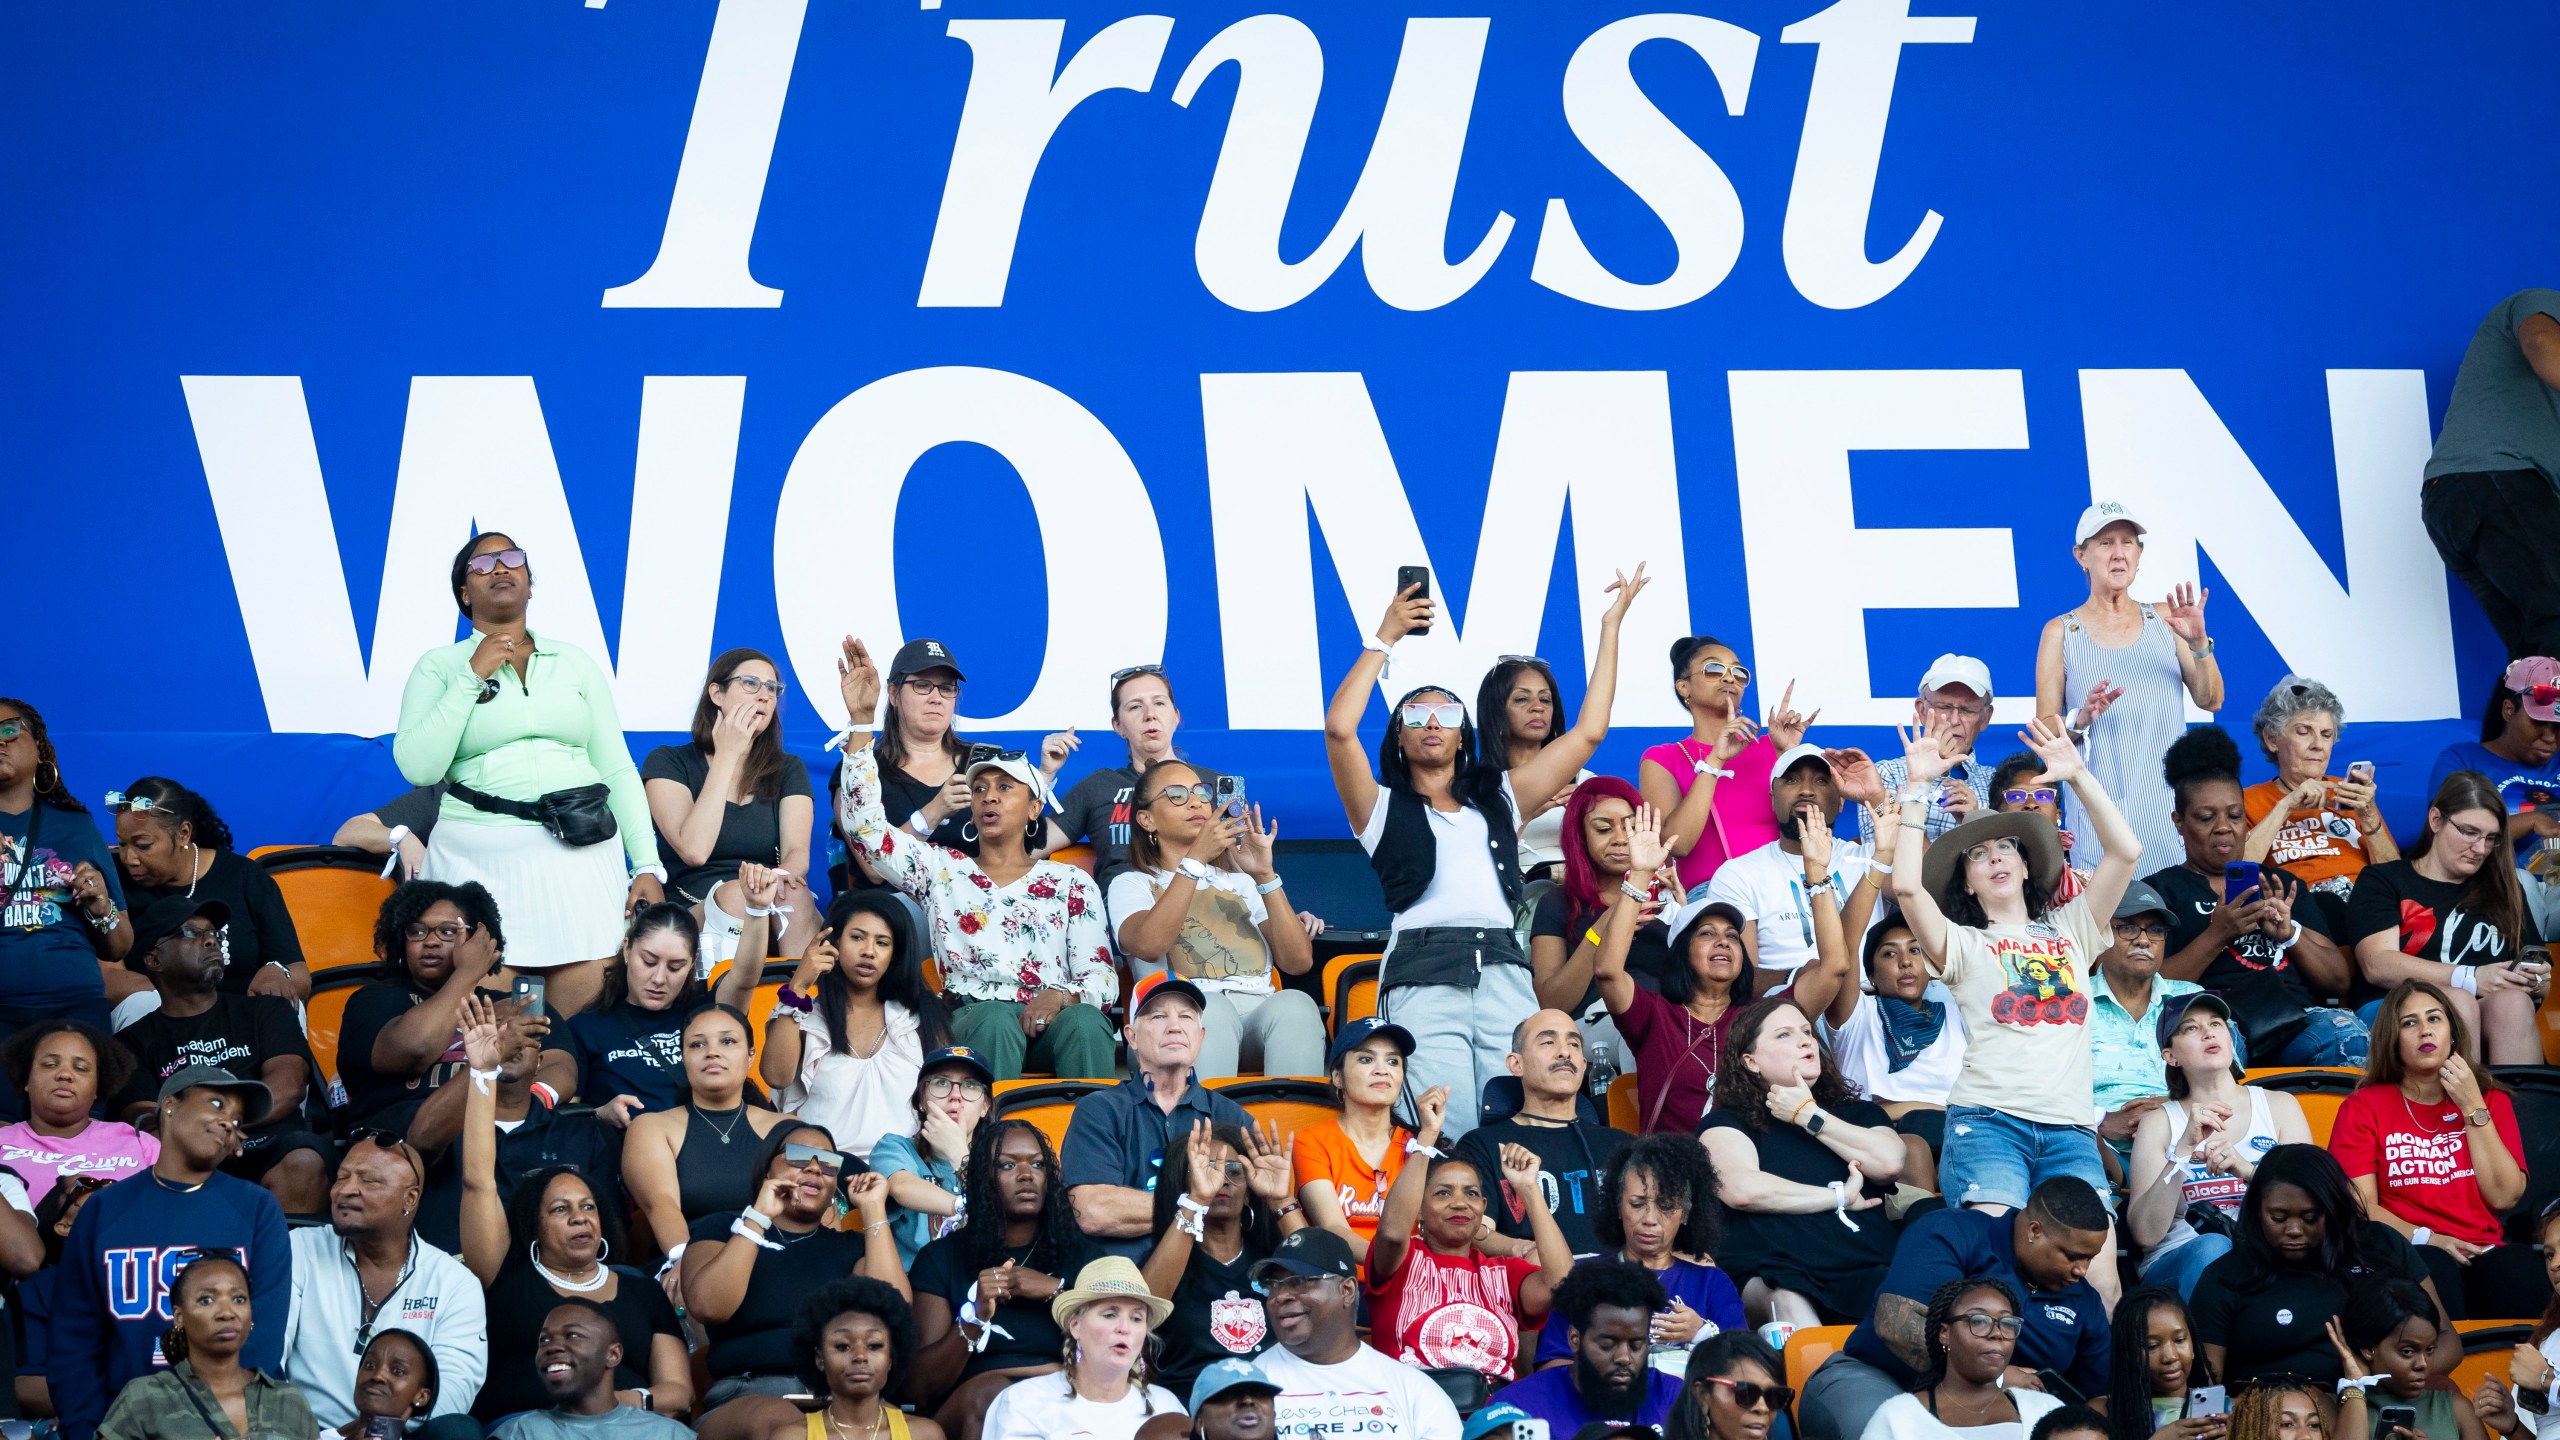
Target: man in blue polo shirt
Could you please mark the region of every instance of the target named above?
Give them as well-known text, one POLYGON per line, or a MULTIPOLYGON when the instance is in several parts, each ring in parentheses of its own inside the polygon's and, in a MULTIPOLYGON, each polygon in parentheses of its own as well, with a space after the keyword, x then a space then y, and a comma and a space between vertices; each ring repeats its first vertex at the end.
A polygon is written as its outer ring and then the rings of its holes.
POLYGON ((1200 1085, 1193 1071, 1203 1035, 1204 996, 1193 983, 1166 972, 1149 977, 1134 988, 1127 1036, 1132 1074, 1116 1086, 1085 1095, 1074 1108, 1061 1153, 1062 1174, 1080 1228, 1098 1253, 1140 1258, 1153 1242, 1154 1189, 1167 1156, 1176 1156, 1194 1124, 1229 1123, 1245 1129, 1254 1123, 1240 1106, 1200 1085))
POLYGON ((2025 1321, 2005 1384, 2042 1388, 2037 1371, 2056 1371, 2085 1398, 2107 1388, 2110 1325, 2104 1304, 2084 1276, 2108 1248, 2109 1214, 2096 1190, 2079 1177, 2060 1176, 2039 1184, 2021 1210, 1997 1216, 1965 1208, 1942 1209, 1913 1223, 1904 1233, 1868 1318, 1855 1329, 1844 1350, 1820 1367, 1804 1386, 1798 1413, 1806 1440, 1857 1440, 1879 1406, 1910 1388, 1928 1364, 1924 1323, 1931 1297, 1949 1281, 1990 1276, 2006 1280, 2025 1297, 2025 1321))

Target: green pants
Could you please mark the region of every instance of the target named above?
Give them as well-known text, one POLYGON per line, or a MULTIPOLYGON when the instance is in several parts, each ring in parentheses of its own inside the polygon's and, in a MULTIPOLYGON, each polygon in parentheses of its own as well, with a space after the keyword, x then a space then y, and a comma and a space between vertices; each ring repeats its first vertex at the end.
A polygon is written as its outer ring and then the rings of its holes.
POLYGON ((1020 1002, 981 1000, 969 1002, 952 1019, 955 1042, 973 1048, 988 1060, 998 1080, 1019 1079, 1027 1066, 1069 1078, 1116 1079, 1116 1041, 1104 1013, 1088 1003, 1072 1003, 1059 1010, 1036 1040, 1026 1040, 1019 1019, 1024 1007, 1020 1002))

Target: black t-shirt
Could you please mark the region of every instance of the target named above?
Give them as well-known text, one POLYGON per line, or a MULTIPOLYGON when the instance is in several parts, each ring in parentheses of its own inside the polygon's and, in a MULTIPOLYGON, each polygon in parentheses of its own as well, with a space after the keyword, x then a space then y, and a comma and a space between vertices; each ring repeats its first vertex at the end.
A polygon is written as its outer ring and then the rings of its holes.
MULTIPOLYGON (((1561 885, 1556 885, 1542 894, 1535 909, 1530 932, 1531 938, 1554 937, 1563 939, 1569 956, 1605 913, 1605 909, 1578 911, 1561 885)), ((1630 942, 1626 964, 1629 975, 1639 987, 1658 993, 1664 992, 1664 978, 1676 962, 1670 951, 1668 931, 1658 921, 1639 925, 1630 942)), ((1587 1015, 1600 1003, 1595 980, 1575 1008, 1576 1015, 1587 1015)))
POLYGON ((1633 1140, 1624 1132, 1585 1123, 1564 1126, 1526 1122, 1515 1118, 1476 1128, 1457 1143, 1454 1153, 1474 1164, 1499 1233, 1517 1239, 1532 1238, 1525 1210, 1505 1187, 1499 1162, 1501 1144, 1520 1144, 1538 1155, 1542 1166, 1541 1185, 1552 1216, 1577 1259, 1599 1254, 1603 1249, 1592 1220, 1601 1203, 1601 1175, 1611 1158, 1633 1140))
MULTIPOLYGON (((2218 1379, 2235 1388, 2260 1375, 2296 1375, 2327 1384, 2341 1377, 2340 1360, 2325 1331, 2328 1320, 2342 1311, 2351 1283, 2366 1283, 2373 1275, 2361 1269, 2344 1278, 2316 1269, 2253 1276, 2242 1268, 2242 1256, 2235 1252, 2212 1262, 2200 1276, 2188 1306, 2197 1345, 2216 1344, 2226 1347, 2225 1363, 2218 1379)), ((2429 1273, 2424 1263, 2403 1237, 2378 1221, 2364 1221, 2364 1248, 2381 1274, 2423 1284, 2429 1273)))
POLYGON ((428 841, 440 815, 442 798, 447 786, 440 782, 433 785, 415 787, 402 796, 370 813, 386 830, 404 827, 423 844, 428 841))
POLYGON ((1175 1309, 1159 1332, 1163 1342, 1160 1366, 1151 1367, 1150 1379, 1179 1396, 1189 1396, 1193 1382, 1208 1365, 1227 1358, 1253 1358, 1272 1344, 1262 1300, 1248 1277, 1252 1265, 1269 1256, 1246 1246, 1233 1262, 1221 1264, 1195 1241, 1190 1259, 1172 1297, 1175 1309))
MULTIPOLYGON (((348 1001, 342 1017, 338 1062, 339 1078, 347 1091, 350 1116, 361 1120, 403 1102, 419 1100, 468 1067, 457 1031, 442 1054, 419 1075, 385 1075, 375 1070, 370 1056, 383 1029, 429 996, 405 979, 392 982, 378 982, 360 987, 348 1001)), ((556 1033, 545 1040, 545 1054, 557 1050, 575 1057, 556 1033)), ((480 991, 494 998, 508 998, 510 991, 484 984, 480 991)))
MULTIPOLYGON (((2218 992, 2265 983, 2270 975, 2287 1002, 2305 1010, 2321 1005, 2291 961, 2291 949, 2278 950, 2279 940, 2254 930, 2237 938, 2210 960, 2197 981, 2207 989, 2218 992)), ((2182 864, 2163 869, 2145 878, 2170 908, 2167 950, 2173 955, 2196 941, 2221 903, 2207 878, 2182 864)), ((2292 913, 2306 934, 2329 935, 2322 908, 2310 902, 2308 887, 2302 887, 2292 913)), ((2265 867, 2300 887, 2300 878, 2277 867, 2265 867)))
MULTIPOLYGON (((705 863, 697 866, 680 865, 675 847, 662 830, 657 833, 658 852, 671 866, 666 888, 671 898, 680 891, 689 902, 702 903, 717 885, 735 878, 742 861, 772 866, 780 863, 783 847, 781 799, 792 796, 815 799, 806 766, 797 756, 784 754, 775 799, 727 804, 718 837, 705 863)), ((679 783, 698 799, 709 773, 709 757, 693 743, 652 749, 639 769, 643 781, 663 779, 679 783)))
MULTIPOLYGON (((885 824, 914 835, 906 822, 938 793, 942 786, 917 780, 906 771, 883 760, 879 763, 880 797, 885 824)), ((974 819, 966 808, 947 816, 928 837, 931 842, 976 858, 980 849, 974 819)), ((871 881, 849 857, 841 870, 830 869, 830 876, 839 890, 894 888, 871 881)), ((841 763, 829 785, 831 797, 840 789, 841 763)), ((839 842, 846 840, 841 829, 831 817, 831 832, 839 842)))
MULTIPOLYGON (((552 1309, 566 1297, 540 1278, 523 1257, 513 1257, 487 1291, 487 1373, 470 1413, 485 1424, 519 1411, 547 1409, 553 1402, 540 1383, 533 1356, 542 1324, 552 1309)), ((652 1343, 657 1335, 683 1336, 682 1327, 661 1286, 641 1271, 615 1265, 615 1296, 597 1302, 614 1320, 625 1356, 615 1373, 614 1389, 625 1390, 649 1386, 652 1343)))
MULTIPOLYGON (((551 1165, 571 1165, 595 1193, 600 1208, 627 1214, 627 1202, 620 1175, 622 1134, 591 1115, 562 1115, 544 1104, 537 1093, 524 1120, 511 1130, 501 1126, 497 1146, 497 1188, 502 1199, 512 1194, 521 1175, 551 1165)), ((459 1210, 462 1188, 459 1141, 429 1161, 418 1210, 415 1233, 443 1250, 460 1253, 459 1210)))
MULTIPOLYGON (((1054 817, 1059 829, 1070 841, 1089 844, 1097 856, 1096 881, 1106 889, 1115 877, 1133 867, 1127 851, 1133 823, 1131 819, 1138 769, 1127 764, 1087 774, 1060 797, 1061 811, 1054 817)), ((1200 780, 1214 786, 1221 773, 1184 759, 1200 780)))
MULTIPOLYGON (((963 1372, 964 1379, 990 1369, 1055 1364, 1063 1351, 1064 1335, 1052 1317, 1050 1301, 1012 1298, 998 1306, 993 1320, 1007 1333, 993 1335, 986 1350, 972 1354, 963 1372)), ((965 1236, 957 1233, 929 1242, 917 1254, 908 1274, 915 1294, 932 1294, 947 1300, 956 1319, 977 1280, 979 1267, 970 1265, 961 1246, 965 1236)), ((1019 1266, 1030 1265, 1033 1245, 1005 1248, 997 1264, 1009 1259, 1019 1266)), ((1087 1255, 1081 1252, 1054 1277, 1071 1286, 1087 1255)))
POLYGON ((2398 949, 2417 958, 2447 964, 2493 964, 2520 959, 2517 938, 2501 930, 2492 917, 2461 903, 2470 883, 2433 881, 2418 873, 2412 861, 2403 859, 2368 866, 2359 874, 2348 905, 2348 945, 2377 933, 2391 933, 2398 949))
MULTIPOLYGON (((1809 1296, 1829 1314, 1858 1318, 1867 1312, 1893 1258, 1898 1234, 1882 1206, 1851 1212, 1858 1229, 1845 1228, 1834 1211, 1794 1215, 1727 1210, 1724 1243, 1715 1257, 1719 1267, 1734 1275, 1759 1275, 1809 1296)), ((1778 1124, 1755 1133, 1732 1111, 1711 1110, 1702 1119, 1701 1132, 1730 1129, 1752 1143, 1761 1169, 1774 1177, 1821 1188, 1848 1178, 1848 1162, 1799 1126, 1778 1124)), ((1891 1128, 1892 1122, 1879 1106, 1860 1098, 1825 1107, 1835 1123, 1891 1128)), ((1862 1193, 1890 1199, 1894 1186, 1870 1178, 1863 1181, 1862 1193)))
MULTIPOLYGON (((862 1236, 823 1227, 796 1237, 776 1227, 770 1237, 784 1245, 779 1251, 756 1246, 757 1258, 738 1310, 726 1321, 708 1325, 707 1369, 715 1379, 747 1374, 797 1376, 789 1339, 801 1306, 830 1284, 849 1277, 865 1253, 862 1236)), ((752 1242, 729 1231, 739 1217, 735 1210, 726 1210, 695 1220, 688 1231, 691 1244, 708 1241, 754 1246, 752 1242)), ((1058 1355, 1060 1346, 1053 1344, 1049 1354, 1058 1355)))
MULTIPOLYGON (((306 1064, 305 1086, 311 1085, 311 1059, 299 1018, 291 1002, 281 998, 219 992, 210 1008, 198 1015, 175 1019, 165 1011, 153 1011, 118 1033, 116 1038, 138 1061, 132 1079, 110 1105, 110 1114, 120 1119, 131 1106, 154 1103, 164 1078, 187 1066, 214 1065, 243 1080, 262 1081, 265 1062, 280 1056, 300 1057, 306 1064)), ((287 1123, 293 1115, 270 1116, 264 1128, 287 1123)))
MULTIPOLYGON (((196 901, 219 900, 229 908, 232 918, 225 934, 227 962, 220 988, 243 994, 259 969, 271 962, 289 966, 304 961, 303 949, 279 886, 263 866, 232 851, 222 851, 209 862, 192 887, 196 901)), ((188 884, 159 888, 140 886, 128 873, 120 875, 128 910, 139 911, 160 898, 188 894, 188 884)))

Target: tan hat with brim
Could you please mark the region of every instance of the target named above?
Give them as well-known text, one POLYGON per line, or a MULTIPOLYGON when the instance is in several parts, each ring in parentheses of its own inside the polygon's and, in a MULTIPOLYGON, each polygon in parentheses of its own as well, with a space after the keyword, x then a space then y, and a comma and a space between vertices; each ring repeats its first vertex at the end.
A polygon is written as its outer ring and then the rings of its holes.
POLYGON ((1148 1309, 1150 1328, 1161 1327, 1173 1312, 1173 1302, 1155 1295, 1149 1288, 1136 1262, 1121 1256, 1108 1256, 1091 1261, 1078 1273, 1073 1287, 1059 1292, 1052 1300, 1052 1318, 1063 1330, 1072 1314, 1084 1305, 1110 1299, 1140 1300, 1148 1309))
POLYGON ((2013 838, 2036 880, 2050 893, 2057 885, 2066 863, 2057 828, 2043 815, 2028 811, 1982 814, 1955 827, 1930 843, 1923 864, 1923 885, 1932 898, 1943 895, 1948 879, 1957 873, 1967 850, 1996 838, 2013 838))

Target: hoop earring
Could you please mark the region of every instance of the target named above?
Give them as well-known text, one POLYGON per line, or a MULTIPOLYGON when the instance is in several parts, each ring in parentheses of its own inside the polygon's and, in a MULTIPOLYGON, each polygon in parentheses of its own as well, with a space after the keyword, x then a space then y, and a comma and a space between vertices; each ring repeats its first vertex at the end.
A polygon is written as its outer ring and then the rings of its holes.
POLYGON ((609 1255, 609 1240, 599 1236, 597 1262, 602 1265, 609 1255))

